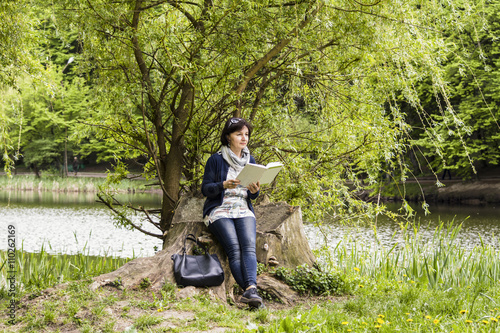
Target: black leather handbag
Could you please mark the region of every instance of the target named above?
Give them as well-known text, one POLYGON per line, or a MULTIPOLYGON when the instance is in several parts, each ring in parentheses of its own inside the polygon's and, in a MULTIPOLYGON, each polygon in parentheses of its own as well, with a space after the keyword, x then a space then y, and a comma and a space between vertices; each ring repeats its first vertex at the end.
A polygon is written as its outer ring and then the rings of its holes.
POLYGON ((216 254, 209 254, 207 248, 199 243, 193 234, 188 234, 184 240, 184 246, 181 254, 173 254, 172 257, 174 267, 173 268, 175 278, 177 285, 185 287, 190 286, 201 287, 220 286, 224 280, 224 272, 216 254), (196 243, 199 247, 203 248, 205 253, 201 255, 186 255, 186 241, 190 240, 196 243))

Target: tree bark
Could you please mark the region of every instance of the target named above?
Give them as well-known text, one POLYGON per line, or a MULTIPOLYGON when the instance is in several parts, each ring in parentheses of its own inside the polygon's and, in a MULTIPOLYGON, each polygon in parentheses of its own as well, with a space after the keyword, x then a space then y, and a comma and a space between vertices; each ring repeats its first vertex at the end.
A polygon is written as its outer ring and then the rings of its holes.
MULTIPOLYGON (((185 150, 184 135, 186 131, 188 119, 192 105, 192 98, 194 93, 193 88, 187 79, 183 83, 181 96, 178 108, 174 114, 174 120, 172 126, 172 138, 169 152, 165 160, 160 161, 163 167, 164 173, 160 175, 165 186, 168 196, 164 195, 160 225, 161 229, 168 232, 171 226, 174 215, 179 198, 179 193, 185 150)), ((165 237, 163 247, 164 249, 169 244, 165 237)), ((163 137, 163 131, 159 136, 163 137)))

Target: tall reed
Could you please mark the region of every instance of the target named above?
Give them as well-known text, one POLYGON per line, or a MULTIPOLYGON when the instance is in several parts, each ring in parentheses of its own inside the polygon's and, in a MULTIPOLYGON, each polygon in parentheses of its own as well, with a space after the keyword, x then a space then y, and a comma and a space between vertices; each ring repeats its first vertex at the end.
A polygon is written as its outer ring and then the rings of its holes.
POLYGON ((407 234, 403 242, 396 243, 391 248, 380 245, 371 246, 353 241, 344 241, 334 249, 332 255, 336 262, 330 260, 329 265, 345 271, 358 271, 373 278, 381 277, 425 285, 431 289, 437 288, 441 289, 477 285, 500 283, 500 252, 492 246, 483 243, 471 249, 465 249, 457 242, 457 236, 461 229, 461 225, 455 226, 451 224, 447 226, 442 222, 435 230, 433 237, 429 240, 424 240, 420 235, 417 227, 407 234))
MULTIPOLYGON (((16 251, 15 262, 14 268, 16 273, 17 288, 22 292, 44 289, 60 283, 97 276, 117 269, 131 259, 113 257, 105 254, 102 256, 92 256, 82 252, 75 255, 63 254, 49 254, 43 245, 41 249, 38 253, 32 253, 26 252, 21 249, 16 251)), ((7 279, 10 275, 7 263, 8 256, 6 251, 0 251, 0 295, 5 293, 5 289, 7 284, 7 279)))
MULTIPOLYGON (((3 174, 0 178, 0 190, 42 191, 71 192, 98 192, 100 186, 104 185, 106 181, 106 177, 72 177, 44 176, 38 179, 33 175, 16 175, 11 178, 3 174)), ((127 179, 117 183, 112 184, 113 190, 120 192, 134 192, 154 189, 154 186, 146 186, 152 181, 142 180, 135 180, 127 179)))

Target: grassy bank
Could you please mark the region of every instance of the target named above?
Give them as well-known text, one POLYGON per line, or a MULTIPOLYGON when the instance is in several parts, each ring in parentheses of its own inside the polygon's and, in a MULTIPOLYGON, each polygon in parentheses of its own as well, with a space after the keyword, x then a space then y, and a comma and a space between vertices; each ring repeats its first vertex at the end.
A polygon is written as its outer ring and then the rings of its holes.
MULTIPOLYGON (((99 191, 99 188, 106 185, 106 177, 72 177, 44 176, 37 178, 33 175, 17 175, 10 177, 4 175, 0 177, 0 190, 33 191, 45 191, 68 192, 87 192, 94 193, 99 191)), ((126 179, 119 183, 110 185, 112 189, 118 192, 141 192, 155 190, 159 188, 158 186, 149 186, 155 181, 149 181, 142 179, 126 179)))
MULTIPOLYGON (((338 295, 338 289, 331 291, 321 288, 325 296, 302 295, 295 306, 287 307, 267 300, 267 309, 252 311, 216 302, 206 293, 183 296, 175 286, 167 283, 160 292, 150 291, 147 284, 136 290, 105 288, 94 292, 87 289, 90 279, 83 279, 53 293, 49 299, 38 297, 21 305, 16 325, 10 327, 3 315, 0 330, 7 332, 55 331, 76 330, 83 332, 198 332, 202 331, 231 332, 500 332, 500 259, 498 251, 486 244, 465 252, 454 241, 460 227, 438 227, 432 240, 419 239, 418 232, 410 232, 405 240, 392 248, 362 244, 354 240, 346 240, 330 251, 320 251, 326 266, 323 272, 314 273, 306 281, 291 274, 289 281, 294 288, 300 290, 304 283, 327 287, 329 277, 336 276, 336 285, 343 284, 343 295, 338 295)), ((54 270, 53 276, 60 275, 54 270)))
POLYGON ((38 253, 32 253, 26 252, 21 249, 14 252, 0 251, 0 296, 6 299, 8 292, 7 286, 11 283, 7 280, 12 277, 12 271, 16 271, 15 280, 17 284, 16 292, 22 295, 29 293, 37 293, 44 289, 53 287, 57 284, 84 279, 113 271, 125 264, 129 259, 113 257, 105 255, 101 256, 92 256, 87 253, 80 253, 75 255, 61 254, 56 255, 47 253, 43 245, 41 249, 38 253))

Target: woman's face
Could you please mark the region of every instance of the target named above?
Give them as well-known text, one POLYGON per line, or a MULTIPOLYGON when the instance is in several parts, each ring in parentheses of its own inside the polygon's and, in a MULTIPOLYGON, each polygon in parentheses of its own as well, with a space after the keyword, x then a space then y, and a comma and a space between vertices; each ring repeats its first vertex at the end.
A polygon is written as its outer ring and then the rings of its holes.
POLYGON ((229 134, 228 139, 229 145, 231 150, 236 153, 240 153, 242 149, 243 149, 247 146, 249 138, 249 132, 248 128, 245 126, 238 130, 229 134))

